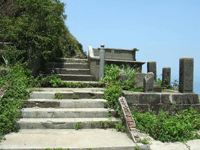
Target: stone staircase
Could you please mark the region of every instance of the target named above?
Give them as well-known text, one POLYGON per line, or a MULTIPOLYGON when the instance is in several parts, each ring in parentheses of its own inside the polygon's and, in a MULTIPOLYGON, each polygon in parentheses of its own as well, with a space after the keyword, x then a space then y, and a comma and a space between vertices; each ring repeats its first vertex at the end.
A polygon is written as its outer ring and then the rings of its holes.
MULTIPOLYGON (((27 105, 20 110, 20 117, 17 121, 18 128, 20 129, 18 133, 11 133, 5 136, 6 140, 1 142, 0 149, 5 150, 33 150, 43 150, 46 148, 60 148, 74 150, 85 150, 89 149, 108 150, 132 150, 136 145, 127 135, 126 133, 117 132, 116 129, 113 129, 115 123, 122 120, 120 118, 116 118, 114 110, 106 108, 104 103, 108 100, 100 98, 104 93, 102 88, 40 88, 41 92, 36 90, 31 93, 29 100, 22 100, 27 105), (55 96, 60 96, 62 99, 55 99, 55 96)), ((53 69, 56 75, 56 76, 61 78, 62 81, 71 82, 98 83, 90 73, 89 67, 86 59, 75 59, 71 58, 65 59, 63 57, 63 62, 54 62, 48 63, 49 67, 45 76, 50 74, 53 69)))
MULTIPOLYGON (((103 128, 103 122, 107 121, 116 122, 121 120, 115 117, 114 118, 115 114, 113 109, 110 110, 104 107, 105 99, 98 98, 104 93, 102 92, 91 92, 88 88, 77 91, 72 92, 72 89, 71 92, 69 87, 67 92, 65 88, 59 88, 59 92, 62 95, 63 99, 54 99, 54 95, 58 92, 58 89, 52 88, 54 91, 45 90, 45 88, 42 88, 46 91, 42 92, 33 92, 29 100, 22 100, 26 104, 26 108, 21 109, 21 117, 18 123, 20 129, 75 129, 77 123, 81 124, 80 129, 103 128), (79 97, 79 99, 73 99, 73 94, 79 97), (114 116, 112 118, 108 118, 109 113, 110 111, 110 116, 114 116), (92 97, 97 97, 97 99, 92 99, 92 97)), ((106 123, 109 129, 115 126, 111 123, 106 123)), ((49 89, 51 88, 46 88, 49 89)))
POLYGON ((92 83, 98 83, 95 79, 93 75, 90 74, 89 63, 88 65, 87 59, 83 59, 67 58, 62 58, 60 59, 64 62, 50 62, 47 64, 48 66, 47 74, 44 74, 44 76, 50 75, 53 70, 55 75, 63 81, 68 82, 77 82, 79 81, 87 83, 91 82, 92 83))

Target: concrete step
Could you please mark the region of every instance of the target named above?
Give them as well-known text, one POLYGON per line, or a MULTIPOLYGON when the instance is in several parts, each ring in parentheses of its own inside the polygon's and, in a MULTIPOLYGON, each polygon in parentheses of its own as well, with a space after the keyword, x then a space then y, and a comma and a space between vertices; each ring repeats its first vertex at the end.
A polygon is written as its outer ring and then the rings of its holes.
MULTIPOLYGON (((20 111, 20 117, 23 118, 102 118, 107 117, 109 116, 108 109, 104 108, 41 108, 35 107, 33 108, 22 108, 20 111)), ((110 109, 110 112, 112 116, 115 116, 115 113, 113 109, 110 109)))
POLYGON ((0 149, 3 150, 44 150, 45 148, 49 148, 53 149, 60 148, 74 150, 86 150, 90 148, 90 149, 97 150, 133 150, 136 145, 127 135, 126 133, 117 132, 115 129, 81 129, 83 130, 65 129, 23 129, 16 133, 12 132, 12 133, 5 135, 6 140, 2 140, 0 145, 0 149))
POLYGON ((69 58, 60 58, 63 62, 64 63, 88 63, 88 59, 83 59, 69 58))
POLYGON ((62 99, 73 99, 73 95, 75 95, 79 98, 77 99, 90 99, 94 98, 94 97, 99 99, 100 98, 104 95, 104 92, 100 91, 98 92, 82 91, 56 91, 48 92, 46 91, 36 92, 35 91, 31 93, 30 98, 31 99, 54 99, 54 95, 55 97, 56 93, 60 93, 62 97, 62 99))
POLYGON ((48 68, 47 71, 47 73, 50 73, 50 75, 53 70, 55 74, 69 74, 84 75, 90 75, 90 70, 88 69, 72 69, 58 68, 48 68))
POLYGON ((47 63, 48 68, 64 68, 79 69, 89 69, 89 64, 87 63, 69 63, 55 62, 51 62, 47 63))
POLYGON ((116 126, 112 123, 116 123, 121 120, 118 118, 111 118, 113 119, 105 118, 21 118, 21 119, 17 121, 17 122, 19 129, 76 129, 76 123, 80 123, 80 129, 84 129, 101 128, 113 128, 116 126))
POLYGON ((30 99, 28 100, 22 100, 26 106, 25 108, 37 107, 44 108, 54 107, 55 108, 104 108, 104 103, 108 101, 104 99, 64 99, 60 100, 56 99, 55 100, 49 99, 30 99))
MULTIPOLYGON (((95 79, 93 75, 83 75, 69 74, 55 74, 57 78, 61 78, 61 80, 71 80, 74 81, 72 80, 81 81, 95 81, 95 79)), ((43 77, 48 76, 52 74, 44 74, 42 75, 43 77)))

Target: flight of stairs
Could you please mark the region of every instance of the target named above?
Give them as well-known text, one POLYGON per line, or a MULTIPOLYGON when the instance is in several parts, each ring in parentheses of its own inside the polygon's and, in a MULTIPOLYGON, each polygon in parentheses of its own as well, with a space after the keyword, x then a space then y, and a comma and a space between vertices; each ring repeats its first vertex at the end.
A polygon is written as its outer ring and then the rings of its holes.
MULTIPOLYGON (((115 114, 113 109, 110 110, 104 107, 105 99, 100 99, 100 95, 103 95, 103 92, 94 92, 82 90, 76 92, 66 91, 65 92, 63 87, 59 92, 61 94, 63 99, 54 99, 55 93, 58 93, 58 92, 49 91, 48 90, 39 92, 33 92, 29 100, 22 100, 26 104, 26 108, 21 109, 21 117, 18 123, 20 129, 75 129, 79 122, 81 129, 100 128, 104 128, 103 122, 107 121, 116 122, 121 120, 114 117, 115 114), (73 99, 74 94, 80 99, 73 99), (113 118, 108 118, 109 114, 113 118), (98 99, 91 99, 95 97, 98 99)), ((113 123, 105 123, 108 125, 106 128, 114 127, 113 123)))
MULTIPOLYGON (((116 123, 122 119, 116 117, 114 110, 105 107, 105 103, 107 100, 100 97, 104 95, 103 88, 59 88, 39 88, 43 91, 34 91, 30 94, 30 99, 26 100, 22 100, 26 106, 20 110, 20 117, 16 122, 20 131, 17 133, 12 133, 7 135, 6 140, 1 142, 0 149, 5 150, 43 150, 46 148, 61 148, 73 150, 87 150, 91 148, 101 150, 132 150, 136 145, 125 133, 117 132, 114 128, 116 123)), ((63 59, 64 63, 53 62, 49 63, 48 73, 50 74, 53 69, 57 77, 61 77, 62 81, 69 82, 98 83, 90 73, 88 64, 86 59, 75 59, 63 59)))
POLYGON ((86 83, 90 82, 91 83, 98 83, 95 80, 94 76, 90 74, 90 71, 88 61, 87 59, 83 59, 67 58, 62 58, 60 59, 64 61, 62 62, 50 62, 48 63, 48 67, 47 74, 44 75, 50 75, 53 70, 55 75, 56 74, 57 77, 61 78, 62 81, 71 82, 81 82, 79 81, 86 83))

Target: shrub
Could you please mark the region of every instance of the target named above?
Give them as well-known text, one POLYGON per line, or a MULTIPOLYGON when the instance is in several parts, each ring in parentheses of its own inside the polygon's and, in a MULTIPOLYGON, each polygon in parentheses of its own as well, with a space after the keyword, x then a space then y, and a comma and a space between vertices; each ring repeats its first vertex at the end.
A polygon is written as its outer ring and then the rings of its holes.
MULTIPOLYGON (((0 136, 6 134, 10 132, 17 132, 18 130, 18 128, 16 122, 17 120, 20 116, 19 109, 21 109, 24 105, 24 103, 20 100, 28 99, 29 97, 29 92, 27 92, 28 86, 28 75, 30 72, 24 70, 24 66, 26 66, 26 63, 21 65, 19 61, 15 66, 13 66, 8 70, 8 74, 5 76, 0 77, 0 87, 2 87, 6 82, 9 86, 9 87, 5 93, 3 98, 0 102, 0 136)), ((2 136, 0 138, 1 140, 2 136)))
POLYGON ((195 132, 200 129, 200 116, 198 111, 193 110, 191 106, 188 111, 188 109, 179 111, 178 113, 170 115, 168 111, 159 110, 159 111, 158 115, 156 115, 151 111, 149 111, 145 113, 137 113, 137 111, 136 110, 132 111, 132 114, 135 121, 137 125, 137 128, 141 130, 142 132, 146 132, 147 133, 155 139, 164 142, 184 141, 197 138, 200 138, 200 135, 195 132))

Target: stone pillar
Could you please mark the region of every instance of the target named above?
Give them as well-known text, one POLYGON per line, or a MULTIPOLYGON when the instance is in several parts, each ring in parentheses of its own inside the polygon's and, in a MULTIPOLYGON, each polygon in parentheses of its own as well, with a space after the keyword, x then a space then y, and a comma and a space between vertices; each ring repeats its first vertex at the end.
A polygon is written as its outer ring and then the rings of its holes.
POLYGON ((193 93, 193 73, 194 59, 191 57, 183 57, 179 59, 179 92, 184 93, 193 93))
POLYGON ((28 53, 29 65, 29 69, 32 70, 32 74, 34 77, 38 77, 37 76, 39 73, 40 68, 41 64, 41 55, 37 54, 36 51, 37 50, 33 47, 31 47, 28 49, 28 53), (31 56, 35 55, 36 54, 36 59, 31 58, 31 56))
POLYGON ((154 92, 154 73, 152 72, 148 72, 147 74, 143 79, 143 91, 146 92, 154 92))
POLYGON ((148 61, 147 64, 147 74, 149 72, 153 72, 154 74, 154 80, 157 81, 156 76, 157 78, 156 67, 156 61, 148 61))
POLYGON ((163 67, 162 72, 162 87, 166 87, 166 86, 171 84, 171 67, 163 67))
POLYGON ((104 75, 105 59, 105 51, 104 46, 106 45, 101 44, 100 53, 100 59, 99 72, 99 80, 101 80, 101 79, 104 75))

